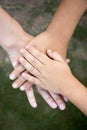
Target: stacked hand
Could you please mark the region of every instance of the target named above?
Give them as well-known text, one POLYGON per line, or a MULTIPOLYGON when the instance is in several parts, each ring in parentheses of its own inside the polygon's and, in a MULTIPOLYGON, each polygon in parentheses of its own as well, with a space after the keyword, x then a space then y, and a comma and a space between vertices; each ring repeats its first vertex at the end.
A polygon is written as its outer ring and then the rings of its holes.
MULTIPOLYGON (((16 61, 12 63, 14 64, 16 69, 10 74, 10 79, 15 80, 15 82, 13 84, 13 88, 18 88, 19 86, 21 90, 25 90, 29 101, 32 107, 36 107, 37 105, 35 98, 34 93, 32 86, 33 84, 28 81, 25 80, 21 74, 21 73, 25 71, 26 73, 26 69, 17 61, 19 60, 14 60, 16 61)), ((49 105, 50 107, 55 108, 58 106, 61 110, 65 109, 65 104, 64 100, 66 101, 68 100, 64 97, 63 97, 60 95, 47 91, 43 89, 38 85, 36 86, 37 90, 44 99, 49 105)), ((26 35, 30 38, 28 39, 28 38, 25 38, 29 40, 26 40, 28 41, 25 44, 26 47, 26 44, 27 43, 28 46, 32 46, 40 50, 41 51, 46 53, 46 49, 50 47, 52 50, 53 46, 51 46, 52 44, 50 43, 54 41, 50 40, 52 39, 50 35, 46 32, 42 33, 35 38, 30 37, 32 36, 26 35)), ((24 44, 23 46, 20 46, 19 51, 20 52, 20 49, 24 47, 24 44)), ((19 53, 17 57, 19 58, 20 54, 21 53, 19 53)), ((55 50, 55 47, 54 48, 55 50)))

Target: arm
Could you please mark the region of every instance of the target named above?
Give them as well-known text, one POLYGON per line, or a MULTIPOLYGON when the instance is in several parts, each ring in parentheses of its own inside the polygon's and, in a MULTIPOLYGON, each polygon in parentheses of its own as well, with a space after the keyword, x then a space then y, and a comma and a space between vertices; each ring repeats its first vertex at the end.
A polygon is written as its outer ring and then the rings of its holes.
POLYGON ((53 18, 52 19, 52 20, 47 29, 47 31, 51 36, 53 38, 52 49, 54 49, 64 57, 66 56, 66 52, 69 41, 79 21, 84 12, 86 11, 87 7, 87 0, 61 0, 60 5, 55 14, 53 18))
POLYGON ((78 108, 87 116, 87 88, 80 82, 72 75, 69 79, 66 88, 65 86, 65 90, 64 88, 62 93, 78 108))
POLYGON ((16 43, 16 41, 22 42, 20 41, 24 40, 22 41, 26 40, 26 42, 30 41, 28 37, 29 36, 31 37, 29 38, 33 37, 29 35, 25 32, 24 31, 23 29, 18 22, 9 15, 8 15, 6 11, 5 13, 5 9, 4 11, 0 6, 0 45, 4 48, 9 49, 7 48, 11 49, 9 48, 13 47, 13 43, 16 43), (18 33, 19 32, 21 33, 18 33))
POLYGON ((33 38, 32 36, 27 34, 23 29, 18 22, 9 15, 0 7, 0 46, 2 46, 8 54, 12 62, 13 63, 16 57, 17 58, 19 54, 20 56, 19 50, 23 47, 33 38))

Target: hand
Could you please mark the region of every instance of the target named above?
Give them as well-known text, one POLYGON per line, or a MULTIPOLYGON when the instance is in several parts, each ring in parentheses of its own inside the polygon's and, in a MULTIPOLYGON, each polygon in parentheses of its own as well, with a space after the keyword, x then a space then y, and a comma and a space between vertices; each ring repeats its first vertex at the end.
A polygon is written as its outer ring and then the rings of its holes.
POLYGON ((22 49, 21 52, 23 56, 19 59, 21 64, 25 67, 30 74, 26 73, 28 72, 23 72, 22 74, 23 78, 33 83, 34 84, 35 84, 42 87, 43 88, 49 91, 55 92, 56 94, 56 92, 62 94, 64 94, 60 91, 62 91, 64 86, 67 85, 69 77, 68 79, 69 76, 70 78, 71 72, 67 64, 59 54, 55 52, 53 52, 50 50, 47 51, 48 56, 49 56, 54 59, 51 59, 48 57, 43 53, 39 51, 34 48, 27 46, 26 49, 22 49), (33 75, 30 75, 31 74, 33 75))
MULTIPOLYGON (((63 109, 65 108, 64 99, 67 100, 64 96, 64 98, 59 95, 45 91, 45 90, 39 87, 37 88, 39 92, 48 104, 53 108, 52 105, 52 102, 54 102, 53 104, 56 104, 63 109), (62 107, 60 106, 64 106, 62 107)), ((42 33, 32 40, 30 41, 28 45, 30 45, 34 46, 34 47, 39 49, 40 50, 44 52, 46 52, 46 49, 49 48, 49 47, 51 43, 51 39, 49 42, 50 36, 48 33, 44 32, 45 33, 42 33)), ((13 84, 14 84, 18 85, 15 87, 20 87, 22 84, 22 88, 21 86, 22 90, 24 88, 28 89, 30 87, 27 83, 27 85, 22 83, 26 82, 25 81, 22 76, 21 78, 19 77, 20 78, 16 80, 13 84)), ((25 70, 24 69, 21 65, 19 65, 16 70, 14 70, 10 76, 11 79, 16 79, 21 72, 25 70)), ((51 49, 53 46, 54 45, 51 45, 51 49)), ((28 98, 30 99, 32 98, 28 98)), ((28 100, 30 101, 32 100, 28 100)), ((55 106, 57 105, 53 105, 55 106)))

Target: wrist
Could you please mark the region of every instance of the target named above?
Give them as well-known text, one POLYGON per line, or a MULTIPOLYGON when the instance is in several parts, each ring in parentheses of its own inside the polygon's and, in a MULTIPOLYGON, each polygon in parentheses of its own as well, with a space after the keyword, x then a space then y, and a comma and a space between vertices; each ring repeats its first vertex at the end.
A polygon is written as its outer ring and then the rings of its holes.
POLYGON ((10 51, 13 47, 15 51, 15 48, 18 48, 15 46, 20 46, 20 44, 24 44, 25 46, 25 42, 27 45, 27 43, 31 38, 31 36, 26 33, 23 29, 18 22, 16 22, 13 18, 9 16, 9 20, 7 21, 9 21, 6 27, 5 28, 4 32, 5 34, 5 39, 3 33, 2 36, 0 39, 1 46, 9 53, 9 49, 10 51))
POLYGON ((65 59, 66 59, 67 45, 65 44, 69 44, 65 42, 69 42, 62 39, 64 38, 57 33, 57 35, 55 35, 52 33, 53 32, 48 29, 44 32, 48 34, 46 35, 49 35, 50 40, 51 38, 50 42, 50 46, 52 47, 47 49, 53 49, 51 50, 56 51, 65 59))

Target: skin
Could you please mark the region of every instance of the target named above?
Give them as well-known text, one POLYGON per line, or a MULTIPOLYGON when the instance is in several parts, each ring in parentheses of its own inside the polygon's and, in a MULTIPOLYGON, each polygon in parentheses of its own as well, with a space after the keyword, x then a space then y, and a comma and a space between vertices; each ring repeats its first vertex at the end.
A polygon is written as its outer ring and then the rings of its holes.
MULTIPOLYGON (((65 60, 66 58, 66 53, 69 41, 79 21, 84 12, 86 11, 87 7, 87 0, 72 0, 74 1, 66 0, 61 0, 60 4, 53 18, 48 27, 45 31, 41 33, 35 38, 31 41, 30 41, 28 45, 33 45, 33 46, 46 54, 46 50, 50 48, 51 49, 57 51, 65 60)), ((20 89, 24 90, 28 89, 27 85, 22 84, 26 81, 23 78, 22 80, 22 76, 19 77, 18 75, 22 75, 21 74, 24 70, 24 68, 20 65, 11 73, 10 78, 10 79, 15 80, 13 84, 13 87, 17 88, 20 87, 20 89), (14 79, 19 78, 16 80, 14 79)), ((16 62, 15 63, 16 65, 16 62)))
POLYGON ((22 74, 23 78, 33 83, 34 84, 38 85, 47 90, 51 91, 55 93, 60 93, 58 94, 64 95, 78 108, 86 115, 87 115, 87 88, 76 79, 72 74, 69 67, 65 61, 63 59, 57 52, 53 52, 50 50, 47 51, 48 56, 32 47, 26 46, 26 49, 22 49, 21 51, 22 55, 23 56, 19 58, 21 64, 26 68, 28 72, 32 74, 33 75, 29 75, 27 72, 23 72, 22 74))
MULTIPOLYGON (((0 44, 4 49, 7 52, 12 64, 14 67, 15 69, 18 65, 18 68, 22 68, 23 71, 24 67, 22 67, 18 64, 20 63, 15 64, 15 59, 17 62, 17 60, 20 56, 20 49, 25 47, 31 40, 33 40, 34 37, 26 33, 19 24, 18 22, 17 22, 11 17, 1 8, 0 9, 0 44)), ((40 94, 48 104, 50 107, 55 108, 60 104, 61 110, 65 109, 65 106, 63 98, 60 95, 52 93, 40 88, 41 87, 37 87, 37 89, 40 94)), ((28 99, 32 107, 36 107, 37 105, 36 100, 34 94, 33 88, 31 86, 33 85, 29 82, 25 82, 24 85, 25 86, 28 88, 25 92, 26 92, 28 99)), ((24 81, 23 77, 20 77, 20 80, 24 82, 25 80, 24 81)), ((45 48, 44 44, 43 43, 42 47, 45 48)), ((38 49, 39 49, 39 45, 38 45, 38 49)), ((31 45, 33 46, 32 42, 31 45)), ((33 45, 37 45, 37 44, 35 44, 33 45)))

